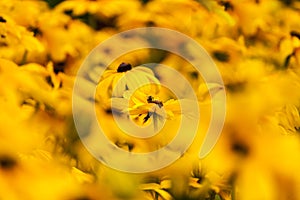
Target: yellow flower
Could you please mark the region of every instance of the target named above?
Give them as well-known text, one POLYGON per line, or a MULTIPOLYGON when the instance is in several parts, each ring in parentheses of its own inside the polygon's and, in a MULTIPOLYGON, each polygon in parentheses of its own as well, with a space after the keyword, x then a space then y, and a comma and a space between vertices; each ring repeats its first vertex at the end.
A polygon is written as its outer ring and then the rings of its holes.
MULTIPOLYGON (((52 8, 44 1, 0 0, 0 7, 0 116, 0 199, 116 199, 150 200, 157 199, 242 199, 300 199, 300 177, 298 172, 300 168, 299 142, 300 118, 299 114, 300 104, 300 2, 293 0, 138 0, 125 1, 90 0, 62 1, 52 8), (96 113, 98 121, 108 139, 118 148, 127 151, 128 155, 152 152, 167 146, 181 128, 184 134, 172 149, 181 148, 182 142, 195 130, 196 136, 184 155, 175 153, 181 157, 171 165, 151 174, 157 181, 142 181, 144 175, 122 173, 104 166, 86 150, 77 135, 72 120, 71 102, 74 76, 83 60, 98 43, 121 31, 144 26, 164 27, 185 33, 204 46, 216 63, 224 81, 227 92, 226 122, 220 139, 212 150, 191 173, 193 164, 198 162, 198 152, 209 126, 214 109, 206 102, 224 88, 217 83, 209 82, 205 84, 198 71, 181 57, 161 50, 145 49, 133 51, 119 56, 128 47, 138 48, 149 44, 137 35, 129 37, 118 37, 115 44, 107 46, 103 56, 98 56, 91 61, 95 67, 87 75, 90 81, 96 84, 96 113), (198 98, 192 102, 186 92, 188 84, 192 86, 198 98), (148 138, 139 136, 147 135, 152 129, 156 129, 163 125, 158 133, 148 138), (140 65, 151 62, 158 64, 152 69, 140 65), (180 74, 170 72, 159 64, 167 65, 180 74), (187 79, 186 83, 179 82, 179 74, 187 79), (127 131, 120 126, 121 122, 129 127, 127 131), (199 109, 191 108, 191 104, 196 102, 199 109), (114 59, 104 73, 104 67, 114 59), (193 118, 198 113, 201 120, 193 118), (166 89, 167 84, 173 91, 166 89)), ((80 93, 82 110, 93 103, 89 91, 95 88, 91 82, 86 81, 81 84, 80 93)), ((97 123, 91 123, 87 117, 83 122, 87 137, 93 134, 97 123)), ((181 45, 175 37, 164 42, 174 41, 174 48, 180 48, 180 52, 191 53, 193 47, 181 45)), ((111 152, 111 157, 118 165, 125 159, 111 152)), ((92 145, 101 145, 102 141, 91 139, 92 145)))
POLYGON ((237 22, 238 28, 246 35, 253 35, 257 33, 257 31, 261 30, 265 31, 269 31, 269 26, 274 23, 273 16, 274 15, 275 15, 277 11, 281 9, 281 6, 279 1, 260 1, 256 3, 252 2, 254 1, 247 0, 241 1, 236 0, 229 2, 232 4, 233 10, 229 12, 233 15, 233 16, 237 22))
MULTIPOLYGON (((8 16, 4 15, 0 15, 0 36, 1 34, 0 41, 0 57, 12 60, 18 63, 23 63, 28 62, 28 58, 33 57, 37 55, 41 56, 43 58, 45 50, 44 46, 42 44, 38 39, 34 37, 33 33, 29 32, 25 27, 18 25, 8 16)), ((39 61, 44 59, 38 59, 39 61)))
POLYGON ((287 136, 269 132, 265 132, 252 139, 253 143, 251 152, 246 160, 237 160, 235 166, 238 168, 234 185, 234 195, 239 199, 244 200, 261 198, 262 197, 266 199, 288 199, 292 197, 299 200, 300 194, 295 186, 300 183, 300 177, 297 172, 300 165, 300 159, 295 153, 299 147, 299 141, 296 135, 287 137, 287 136), (255 189, 256 193, 252 193, 253 189, 255 189), (283 160, 285 162, 278 162, 283 160))
POLYGON ((235 28, 237 23, 233 16, 232 17, 228 11, 229 9, 230 11, 230 2, 225 1, 229 4, 228 8, 223 7, 222 5, 222 1, 219 2, 215 1, 209 1, 199 0, 199 3, 203 5, 204 10, 200 9, 197 9, 196 15, 192 18, 194 18, 192 22, 191 27, 192 27, 200 21, 210 21, 210 23, 207 23, 206 26, 194 26, 198 28, 196 28, 196 34, 197 34, 201 33, 203 38, 207 40, 206 38, 210 38, 208 39, 214 38, 217 36, 233 36, 237 33, 236 32, 235 28))
POLYGON ((230 196, 231 189, 228 185, 229 178, 224 175, 219 174, 205 166, 205 162, 199 160, 196 166, 195 165, 191 173, 191 177, 189 179, 190 195, 191 197, 195 196, 199 197, 200 195, 202 198, 212 196, 221 196, 223 200, 224 199, 228 200, 231 199, 231 194, 230 196))
POLYGON ((82 57, 86 56, 89 52, 94 46, 92 38, 93 31, 88 26, 81 22, 77 20, 73 20, 68 16, 58 12, 45 12, 38 18, 37 27, 41 32, 40 40, 45 44, 50 55, 50 58, 55 62, 61 62, 65 61, 68 57, 75 58, 82 57))
POLYGON ((124 93, 124 99, 120 98, 112 98, 113 104, 113 109, 116 109, 124 113, 128 113, 139 125, 148 125, 153 119, 154 130, 157 130, 158 123, 162 123, 166 119, 172 119, 177 116, 181 115, 181 108, 178 100, 172 99, 162 101, 158 98, 153 95, 146 93, 142 92, 143 88, 139 89, 134 92, 130 91, 124 93), (129 99, 129 104, 124 103, 124 100, 126 103, 129 99))
MULTIPOLYGON (((173 68, 177 71, 183 76, 187 79, 192 88, 196 90, 196 89, 201 82, 203 82, 201 75, 193 65, 189 63, 181 57, 174 54, 169 54, 160 64, 168 66, 173 68)), ((156 70, 156 72, 161 79, 162 81, 162 79, 169 84, 174 83, 172 84, 177 84, 174 87, 183 92, 187 89, 185 84, 179 84, 175 81, 178 75, 179 74, 172 74, 170 70, 169 70, 162 67, 156 70)))
POLYGON ((83 0, 81 1, 75 1, 77 2, 71 1, 64 1, 59 4, 55 7, 55 10, 61 12, 71 12, 72 15, 77 16, 83 15, 87 13, 89 13, 93 14, 100 10, 100 6, 99 2, 91 1, 87 1, 83 0))
POLYGON ((146 84, 149 86, 143 88, 146 91, 154 91, 154 94, 158 92, 160 88, 160 84, 158 79, 154 75, 151 69, 142 66, 138 66, 133 68, 130 64, 126 63, 121 63, 116 70, 109 70, 105 71, 97 87, 96 92, 96 100, 100 101, 100 103, 104 105, 104 107, 108 106, 108 102, 110 98, 115 97, 122 97, 126 90, 134 90, 146 84))
POLYGON ((2 14, 8 15, 19 25, 27 27, 27 28, 35 26, 37 21, 36 18, 44 12, 49 10, 49 9, 46 2, 42 1, 28 1, 8 0, 2 0, 0 4, 0 9, 2 14), (25 6, 28 9, 24 9, 25 6))
POLYGON ((275 114, 278 119, 278 125, 282 127, 284 131, 285 134, 290 134, 288 133, 294 134, 300 131, 300 120, 299 111, 296 106, 292 105, 287 105, 275 114))
POLYGON ((299 66, 300 62, 299 56, 300 48, 300 33, 299 33, 296 31, 291 31, 289 36, 286 36, 280 40, 279 45, 279 51, 280 57, 282 61, 282 67, 285 68, 296 68, 299 66))
POLYGON ((207 103, 216 93, 225 88, 220 84, 214 83, 207 83, 205 84, 203 83, 199 85, 198 90, 198 100, 201 102, 207 103))
POLYGON ((144 183, 140 185, 140 189, 144 191, 145 191, 145 197, 149 197, 147 199, 149 198, 149 200, 155 199, 168 200, 172 200, 174 199, 168 191, 165 191, 171 188, 171 180, 165 179, 163 180, 162 180, 157 183, 144 183))
POLYGON ((58 5, 55 9, 59 11, 69 11, 74 16, 81 16, 88 13, 94 15, 99 18, 99 20, 104 17, 106 18, 115 17, 119 15, 126 14, 129 9, 131 10, 136 9, 140 7, 140 3, 136 0, 132 0, 127 2, 121 1, 92 1, 82 0, 80 1, 64 1, 58 5))

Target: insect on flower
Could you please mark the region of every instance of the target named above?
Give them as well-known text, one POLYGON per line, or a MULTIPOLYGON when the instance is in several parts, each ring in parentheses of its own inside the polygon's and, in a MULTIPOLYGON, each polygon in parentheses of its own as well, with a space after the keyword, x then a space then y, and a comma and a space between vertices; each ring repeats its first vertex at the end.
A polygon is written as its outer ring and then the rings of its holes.
POLYGON ((160 108, 164 106, 163 105, 162 101, 157 100, 153 100, 155 99, 151 96, 148 96, 147 101, 149 103, 154 103, 160 107, 160 108))
MULTIPOLYGON (((161 107, 162 109, 163 105, 162 101, 156 100, 151 96, 148 96, 147 101, 147 103, 152 103, 156 104, 160 109, 161 107)), ((146 123, 150 118, 152 115, 155 119, 155 116, 153 115, 157 114, 149 111, 143 119, 143 123, 146 123)), ((141 115, 142 114, 138 115, 141 116, 141 115)))
POLYGON ((139 125, 143 126, 148 124, 148 122, 153 123, 154 130, 157 130, 158 124, 162 124, 165 120, 169 120, 174 118, 176 116, 180 116, 181 112, 179 101, 175 99, 171 99, 161 100, 159 95, 147 94, 143 93, 143 87, 138 90, 134 91, 129 91, 125 92, 123 98, 113 98, 112 109, 124 113, 128 113, 131 119, 132 119, 139 125))

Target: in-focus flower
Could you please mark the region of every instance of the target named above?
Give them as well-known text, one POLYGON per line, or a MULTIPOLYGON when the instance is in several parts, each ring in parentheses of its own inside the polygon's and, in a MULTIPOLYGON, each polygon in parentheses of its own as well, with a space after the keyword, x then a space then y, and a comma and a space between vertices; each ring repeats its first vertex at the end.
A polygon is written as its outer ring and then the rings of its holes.
POLYGON ((140 185, 140 189, 144 191, 145 193, 145 199, 147 196, 147 199, 152 200, 150 199, 172 200, 174 199, 168 191, 171 187, 171 180, 167 179, 162 179, 164 180, 160 180, 157 182, 144 183, 140 185))
POLYGON ((179 101, 175 99, 161 100, 158 94, 152 93, 151 92, 145 93, 144 87, 150 87, 146 85, 146 86, 142 87, 135 91, 128 91, 124 93, 123 98, 112 98, 112 109, 118 112, 128 114, 132 120, 136 123, 141 126, 146 126, 152 123, 155 131, 164 123, 166 119, 172 119, 181 114, 181 109, 179 101))
POLYGON ((202 198, 207 198, 222 199, 227 200, 231 199, 231 193, 230 195, 231 190, 230 186, 228 184, 228 177, 227 177, 207 168, 203 163, 199 161, 199 162, 193 169, 191 173, 191 176, 189 180, 189 196, 193 198, 197 197, 198 199, 201 195, 202 198))
POLYGON ((162 101, 158 98, 153 95, 142 92, 143 87, 135 92, 129 91, 124 93, 124 98, 112 98, 113 104, 113 109, 116 109, 124 113, 128 113, 135 122, 140 125, 146 125, 152 122, 153 120, 154 130, 157 130, 158 123, 162 123, 166 119, 171 119, 181 114, 181 109, 179 101, 175 99, 171 99, 164 101, 162 101))
POLYGON ((300 120, 299 111, 296 106, 292 105, 287 105, 275 114, 278 120, 278 124, 283 130, 285 134, 294 134, 300 131, 300 120))
POLYGON ((139 66, 132 68, 131 64, 125 63, 121 63, 116 70, 109 70, 105 71, 97 87, 96 92, 96 99, 104 105, 104 107, 108 106, 110 98, 115 97, 122 97, 125 91, 129 90, 133 91, 142 86, 148 85, 142 89, 146 92, 152 91, 152 92, 156 93, 160 90, 160 85, 159 81, 155 76, 152 70, 146 67, 139 66))

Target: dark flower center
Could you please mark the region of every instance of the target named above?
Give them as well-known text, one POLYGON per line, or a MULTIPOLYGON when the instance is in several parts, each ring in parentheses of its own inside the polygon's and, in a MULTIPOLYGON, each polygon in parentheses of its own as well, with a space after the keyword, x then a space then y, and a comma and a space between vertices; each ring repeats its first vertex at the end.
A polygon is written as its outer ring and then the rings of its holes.
POLYGON ((295 31, 291 31, 290 34, 291 36, 296 37, 299 39, 300 39, 300 32, 295 31))
POLYGON ((0 18, 0 22, 5 23, 6 21, 1 15, 0 18))
POLYGON ((7 155, 0 155, 0 169, 5 170, 9 170, 13 168, 17 165, 17 161, 13 158, 7 155))
POLYGON ((213 53, 213 57, 217 59, 218 61, 223 62, 228 62, 230 58, 230 56, 227 52, 219 51, 214 51, 213 53))
POLYGON ((119 66, 117 70, 117 72, 125 72, 131 70, 132 68, 131 64, 122 62, 119 66))

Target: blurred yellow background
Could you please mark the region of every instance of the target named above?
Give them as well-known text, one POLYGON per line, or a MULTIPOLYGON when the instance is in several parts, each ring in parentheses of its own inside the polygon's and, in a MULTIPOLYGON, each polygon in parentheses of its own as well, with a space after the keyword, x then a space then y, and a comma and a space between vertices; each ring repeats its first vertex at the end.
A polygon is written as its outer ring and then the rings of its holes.
MULTIPOLYGON (((300 1, 294 0, 130 0, 102 0, 90 1, 84 0, 64 1, 54 0, 42 1, 0 0, 0 125, 0 200, 86 200, 90 199, 177 200, 201 199, 210 200, 300 200, 300 60, 300 1), (150 104, 165 104, 169 123, 162 136, 148 140, 136 140, 124 135, 114 124, 108 99, 104 102, 116 81, 125 74, 116 71, 121 62, 130 63, 133 68, 150 61, 168 65, 181 73, 189 82, 197 94, 200 105, 202 121, 198 131, 198 136, 189 150, 172 165, 155 172, 140 174, 130 174, 111 169, 97 161, 83 146, 76 132, 72 114, 72 90, 77 71, 89 52, 101 42, 113 35, 133 28, 150 26, 168 28, 186 34, 201 44, 213 59, 222 76, 225 86, 227 101, 226 120, 220 139, 208 156, 203 159, 198 159, 198 152, 211 112, 207 92, 210 86, 203 86, 203 80, 189 63, 177 56, 161 51, 149 50, 137 51, 119 58, 110 66, 96 95, 96 100, 100 99, 96 106, 99 121, 103 120, 108 130, 108 137, 119 147, 127 151, 144 152, 160 148, 169 141, 180 117, 175 100, 167 101, 176 97, 163 90, 157 99, 150 101, 137 95, 132 97, 129 111, 137 123, 143 124, 150 104)), ((89 74, 88 79, 94 81, 98 81, 97 72, 89 74)), ((157 80, 149 78, 153 83, 157 80)))

